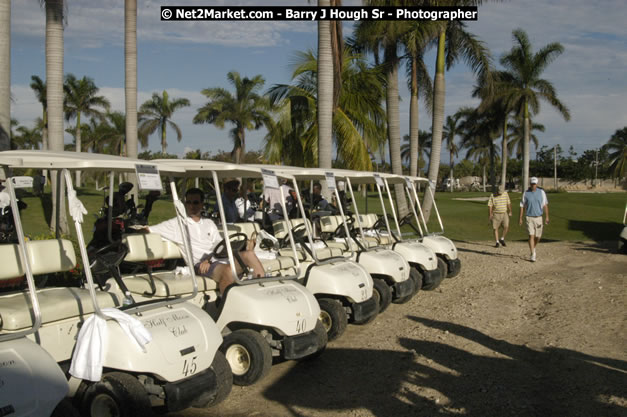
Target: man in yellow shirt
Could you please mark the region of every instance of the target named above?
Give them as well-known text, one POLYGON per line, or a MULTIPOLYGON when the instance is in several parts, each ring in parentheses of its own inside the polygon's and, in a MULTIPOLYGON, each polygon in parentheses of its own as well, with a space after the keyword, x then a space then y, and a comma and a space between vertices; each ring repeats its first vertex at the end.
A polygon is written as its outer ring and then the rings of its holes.
POLYGON ((489 219, 492 223, 496 244, 495 242, 495 247, 506 246, 505 237, 509 228, 509 218, 512 214, 511 202, 508 193, 504 192, 502 186, 495 192, 497 193, 491 195, 488 202, 489 212, 489 219), (502 236, 499 240, 499 229, 502 225, 503 229, 502 236))

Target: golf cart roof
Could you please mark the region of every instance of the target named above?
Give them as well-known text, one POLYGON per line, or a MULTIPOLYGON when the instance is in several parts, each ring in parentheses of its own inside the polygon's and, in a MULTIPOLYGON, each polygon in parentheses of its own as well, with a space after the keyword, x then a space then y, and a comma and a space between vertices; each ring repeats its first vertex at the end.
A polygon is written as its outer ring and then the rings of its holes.
POLYGON ((292 175, 297 179, 302 180, 325 180, 325 172, 332 172, 336 178, 349 178, 353 184, 364 184, 375 183, 374 174, 378 174, 382 178, 386 178, 390 184, 398 183, 402 183, 404 180, 402 176, 385 173, 376 173, 368 171, 357 171, 342 169, 308 168, 288 166, 274 166, 273 168, 277 173, 282 172, 292 175))
POLYGON ((0 165, 3 166, 13 166, 20 165, 22 164, 22 160, 20 158, 7 156, 2 153, 0 153, 0 165))
POLYGON ((154 161, 143 160, 104 154, 79 152, 52 151, 30 150, 17 150, 1 152, 0 156, 12 158, 22 162, 11 166, 23 168, 58 169, 63 169, 98 170, 122 172, 135 172, 136 165, 156 165, 160 172, 167 173, 183 172, 183 170, 172 166, 167 166, 159 164, 154 161))
MULTIPOLYGON (((267 165, 249 165, 237 164, 215 161, 200 160, 180 159, 158 159, 157 162, 167 165, 171 165, 185 170, 185 175, 189 177, 206 176, 207 172, 212 171, 216 172, 219 179, 236 178, 240 177, 247 178, 262 178, 262 169, 274 170, 277 176, 282 176, 277 171, 275 166, 267 165)), ((289 179, 293 178, 291 173, 286 173, 289 179)))

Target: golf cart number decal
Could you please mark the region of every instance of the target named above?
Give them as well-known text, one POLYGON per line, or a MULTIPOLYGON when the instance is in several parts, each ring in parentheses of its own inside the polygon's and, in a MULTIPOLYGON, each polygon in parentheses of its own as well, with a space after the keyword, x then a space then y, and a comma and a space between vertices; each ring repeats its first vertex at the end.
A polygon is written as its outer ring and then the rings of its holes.
POLYGON ((296 332, 300 334, 301 333, 305 332, 306 326, 306 319, 301 319, 303 320, 298 320, 296 323, 296 332))
POLYGON ((295 303, 299 301, 297 296, 299 292, 291 287, 281 287, 279 288, 273 288, 269 289, 264 292, 266 296, 282 295, 285 300, 289 303, 295 303))
POLYGON ((185 359, 184 362, 182 375, 186 377, 195 374, 197 370, 197 366, 196 362, 197 356, 195 356, 190 359, 191 360, 185 359))
POLYGON ((191 317, 183 312, 173 312, 167 315, 162 315, 158 317, 145 320, 141 323, 149 330, 156 330, 165 329, 175 337, 179 337, 187 334, 188 330, 185 323, 179 323, 182 321, 187 320, 191 317))

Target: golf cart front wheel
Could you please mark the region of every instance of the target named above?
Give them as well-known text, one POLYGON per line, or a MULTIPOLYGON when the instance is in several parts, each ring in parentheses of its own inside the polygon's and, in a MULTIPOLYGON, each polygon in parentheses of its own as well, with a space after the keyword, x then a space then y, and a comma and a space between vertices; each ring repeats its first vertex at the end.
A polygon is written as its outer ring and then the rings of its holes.
POLYGON ((392 300, 392 296, 391 289, 383 279, 373 277, 373 282, 374 286, 373 291, 373 295, 377 301, 379 306, 379 313, 383 313, 390 305, 392 300))
POLYGON ((102 380, 89 386, 85 391, 81 402, 82 406, 82 411, 80 415, 94 417, 122 417, 149 416, 153 415, 149 398, 145 389, 141 383, 133 376, 125 373, 117 372, 111 372, 103 376, 102 380))
POLYGON ((337 300, 326 298, 322 298, 317 300, 321 310, 319 319, 326 331, 328 340, 329 341, 335 340, 343 334, 346 329, 348 322, 348 317, 341 302, 337 300))
POLYGON ((229 364, 224 355, 221 351, 216 351, 211 367, 215 374, 217 387, 215 395, 209 402, 205 402, 202 404, 194 405, 195 407, 199 406, 203 408, 214 406, 223 401, 228 396, 231 391, 233 383, 233 375, 229 364))
POLYGON ((225 336, 220 349, 224 354, 233 374, 233 384, 242 386, 246 386, 254 384, 268 374, 272 365, 272 352, 270 346, 261 334, 253 330, 247 329, 237 330, 225 336))

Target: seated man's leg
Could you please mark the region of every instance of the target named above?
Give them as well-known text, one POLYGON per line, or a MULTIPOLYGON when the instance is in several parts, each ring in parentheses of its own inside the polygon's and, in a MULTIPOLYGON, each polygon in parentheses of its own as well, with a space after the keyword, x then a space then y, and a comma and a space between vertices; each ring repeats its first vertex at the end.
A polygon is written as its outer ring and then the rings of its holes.
POLYGON ((265 275, 265 271, 260 261, 252 250, 249 250, 240 252, 240 255, 242 259, 247 266, 253 269, 254 277, 262 277, 265 275))

